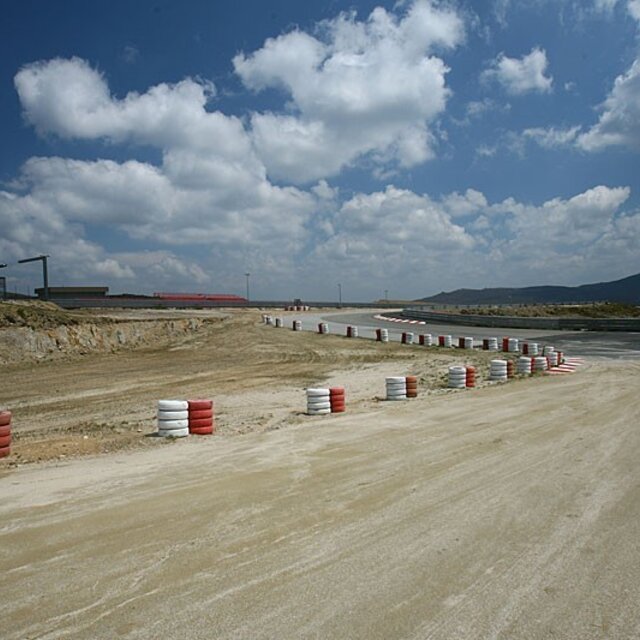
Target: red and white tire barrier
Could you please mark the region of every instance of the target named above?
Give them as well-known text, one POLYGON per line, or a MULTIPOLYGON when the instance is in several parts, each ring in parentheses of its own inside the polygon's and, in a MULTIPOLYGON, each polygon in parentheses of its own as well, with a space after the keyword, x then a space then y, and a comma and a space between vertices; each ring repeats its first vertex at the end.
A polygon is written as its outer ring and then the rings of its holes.
POLYGON ((555 367, 544 372, 546 374, 561 374, 574 373, 578 367, 585 363, 581 358, 569 358, 563 357, 563 362, 555 367))
POLYGON ((345 401, 345 391, 343 387, 333 387, 329 389, 330 395, 330 407, 331 413, 338 413, 345 412, 346 408, 345 401))
POLYGON ((406 378, 404 377, 394 376, 385 378, 386 388, 386 399, 392 401, 405 400, 407 397, 406 378))
POLYGON ((559 364, 558 359, 558 352, 554 351, 550 351, 546 356, 548 361, 549 368, 555 367, 559 364))
POLYGON ((490 338, 484 338, 483 341, 483 350, 496 351, 498 351, 498 340, 495 336, 490 338))
POLYGON ((414 336, 413 332, 403 332, 401 338, 401 343, 404 344, 413 344, 414 340, 414 336))
POLYGON ((433 339, 431 334, 420 334, 419 337, 419 344, 422 346, 432 346, 433 344, 433 339))
POLYGON ((503 351, 506 352, 515 353, 519 352, 519 340, 516 338, 503 338, 503 351))
POLYGON ((462 366, 451 366, 448 370, 448 388, 460 389, 466 387, 466 367, 462 366))
POLYGON ((545 356, 550 355, 548 354, 555 351, 555 348, 552 346, 550 345, 545 345, 543 348, 542 355, 545 356))
POLYGON ((539 350, 538 343, 532 342, 522 342, 522 354, 530 356, 538 356, 539 350))
POLYGON ((11 451, 12 433, 11 435, 12 423, 12 412, 5 410, 0 412, 0 458, 6 457, 10 455, 11 451))
POLYGON ((184 437, 189 435, 188 402, 183 400, 159 400, 157 406, 157 419, 158 435, 165 437, 184 437))
POLYGON ((471 337, 459 337, 458 340, 458 348, 465 349, 473 349, 474 347, 474 339, 471 337))
POLYGON ((508 377, 507 364, 507 360, 496 359, 490 361, 490 372, 489 379, 492 381, 507 381, 508 377))
POLYGON ((265 324, 268 325, 272 325, 273 323, 273 317, 270 315, 264 315, 263 318, 265 324))
POLYGON ((466 371, 466 377, 465 382, 467 388, 474 388, 476 385, 476 371, 475 367, 469 365, 465 367, 466 371))
POLYGON ((416 398, 418 395, 418 380, 417 376, 405 376, 406 396, 408 398, 416 398))
POLYGON ((321 334, 328 334, 329 332, 329 327, 327 323, 322 322, 318 324, 318 333, 321 334))
POLYGON ((443 347, 452 347, 452 336, 450 335, 439 335, 438 338, 438 346, 443 347))
POLYGON ((346 335, 347 337, 352 338, 357 338, 358 336, 358 327, 356 326, 347 326, 346 335))
POLYGON ((389 336, 388 329, 383 328, 379 328, 377 329, 376 330, 376 341, 383 342, 388 342, 389 340, 389 336))
POLYGON ((301 331, 302 329, 302 322, 299 320, 294 320, 292 323, 292 330, 295 331, 301 331))
POLYGON ((327 388, 309 388, 306 390, 307 404, 307 415, 325 415, 331 413, 331 409, 330 390, 327 388))
POLYGON ((277 328, 281 328, 284 326, 283 319, 282 317, 276 317, 275 320, 275 327, 277 328))
POLYGON ((532 358, 527 356, 522 356, 518 359, 516 368, 519 375, 531 375, 532 371, 532 364, 533 366, 532 358))
POLYGON ((192 399, 188 401, 188 423, 189 433, 195 435, 212 435, 215 431, 215 424, 213 400, 209 399, 192 399))

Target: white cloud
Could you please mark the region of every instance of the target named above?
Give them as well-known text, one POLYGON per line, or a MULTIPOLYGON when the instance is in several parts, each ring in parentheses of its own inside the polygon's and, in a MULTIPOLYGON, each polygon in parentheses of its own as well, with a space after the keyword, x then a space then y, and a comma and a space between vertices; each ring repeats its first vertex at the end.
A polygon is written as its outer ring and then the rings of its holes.
POLYGON ((521 95, 531 92, 548 93, 552 88, 552 78, 545 75, 548 64, 545 50, 535 47, 531 52, 520 59, 507 57, 503 52, 491 63, 490 68, 484 71, 481 77, 485 81, 497 80, 510 95, 521 95))
POLYGON ((596 151, 609 146, 625 146, 635 150, 640 149, 640 59, 636 59, 629 70, 616 78, 612 89, 602 106, 602 113, 598 122, 588 131, 579 136, 577 142, 578 146, 587 151, 596 151))
POLYGON ((234 58, 234 68, 247 88, 257 91, 270 87, 282 89, 289 98, 289 114, 271 113, 254 113, 251 120, 253 141, 271 176, 278 179, 304 182, 332 175, 369 153, 377 163, 397 162, 402 166, 418 165, 433 156, 433 137, 427 127, 444 110, 449 93, 445 85, 446 64, 432 52, 457 46, 464 37, 463 22, 452 9, 437 6, 426 0, 415 0, 401 18, 381 8, 375 8, 366 21, 357 20, 355 13, 342 14, 336 19, 324 22, 315 37, 297 30, 266 41, 263 47, 249 55, 240 54, 234 58))
POLYGON ((565 129, 559 129, 554 127, 544 128, 530 128, 523 131, 524 138, 532 140, 541 146, 548 149, 566 146, 574 143, 579 133, 581 127, 576 126, 565 129))

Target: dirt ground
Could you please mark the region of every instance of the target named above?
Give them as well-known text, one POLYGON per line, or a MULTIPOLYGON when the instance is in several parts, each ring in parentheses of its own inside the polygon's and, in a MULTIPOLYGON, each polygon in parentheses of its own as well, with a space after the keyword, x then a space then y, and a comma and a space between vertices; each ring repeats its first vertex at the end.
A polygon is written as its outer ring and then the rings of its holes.
POLYGON ((202 325, 167 346, 55 359, 3 368, 0 405, 15 409, 15 454, 0 469, 0 637, 6 640, 32 638, 142 639, 321 638, 352 639, 637 639, 640 635, 640 521, 638 361, 592 360, 575 373, 490 385, 460 392, 442 389, 447 364, 475 359, 481 374, 485 354, 438 351, 262 327, 255 312, 238 312, 202 325), (158 397, 215 397, 219 436, 165 442, 151 436, 158 397), (304 416, 304 386, 321 382, 346 386, 348 412, 328 417, 304 416), (382 401, 385 375, 419 374, 421 397, 403 403, 382 401))

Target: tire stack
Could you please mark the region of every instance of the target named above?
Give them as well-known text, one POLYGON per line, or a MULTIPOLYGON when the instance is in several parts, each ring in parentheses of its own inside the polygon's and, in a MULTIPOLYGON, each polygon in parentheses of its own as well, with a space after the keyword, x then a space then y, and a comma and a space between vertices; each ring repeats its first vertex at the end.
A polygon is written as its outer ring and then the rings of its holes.
POLYGON ((273 317, 270 315, 266 315, 265 318, 265 324, 270 325, 274 324, 273 323, 273 317))
POLYGON ((539 356, 533 358, 533 366, 532 368, 534 373, 539 372, 543 372, 547 370, 548 366, 548 362, 546 356, 539 356))
POLYGON ((212 435, 215 431, 214 408, 212 399, 193 399, 188 401, 188 411, 189 433, 195 435, 212 435))
POLYGON ((431 334, 421 334, 419 337, 419 344, 422 346, 432 346, 433 342, 433 339, 431 334))
POLYGON ((466 367, 462 366, 451 366, 448 370, 448 387, 450 388, 459 389, 466 388, 466 367))
POLYGON ((467 388, 472 388, 476 386, 476 371, 475 367, 471 366, 466 366, 466 378, 465 382, 467 388))
POLYGON ((548 353, 547 357, 549 365, 549 368, 558 366, 558 352, 554 351, 552 351, 548 353))
POLYGON ((325 415, 331 413, 331 409, 330 390, 327 388, 309 388, 306 390, 307 404, 307 415, 325 415))
POLYGON ((388 377, 385 379, 386 383, 386 399, 392 401, 404 400, 407 398, 406 377, 393 376, 395 377, 388 377))
POLYGON ((7 410, 3 411, 0 411, 0 458, 9 456, 11 452, 11 445, 12 437, 11 433, 12 421, 12 413, 7 410))
POLYGON ((522 354, 530 356, 537 356, 539 352, 538 349, 538 344, 533 342, 524 342, 522 345, 522 354))
POLYGON ((411 332, 404 332, 403 331, 401 340, 402 344, 413 344, 414 338, 414 334, 411 332))
POLYGON ((347 331, 346 333, 347 337, 352 338, 357 338, 358 336, 358 327, 356 326, 347 326, 347 331))
POLYGON ((515 376, 515 365, 513 361, 511 360, 507 360, 507 376, 510 380, 511 379, 515 376))
POLYGON ((490 361, 490 372, 489 379, 492 381, 507 381, 508 377, 507 372, 507 360, 496 359, 490 361))
POLYGON ((275 320, 275 327, 278 328, 282 328, 283 326, 283 318, 281 317, 276 317, 275 320))
POLYGON ((418 395, 418 381, 417 376, 405 376, 406 394, 406 398, 416 398, 418 395))
POLYGON ((488 338, 483 338, 483 350, 498 351, 498 339, 495 337, 488 338))
POLYGON ((189 435, 189 406, 187 401, 183 400, 159 400, 157 408, 157 421, 158 435, 164 437, 184 437, 189 435))
POLYGON ((322 322, 318 324, 318 333, 323 334, 328 334, 329 332, 329 328, 327 323, 322 322))
POLYGON ((438 345, 442 347, 451 347, 452 345, 452 339, 451 335, 442 335, 438 336, 438 345))
POLYGON ((383 342, 388 342, 389 338, 388 329, 382 328, 377 328, 376 331, 376 341, 383 342))
POLYGON ((462 341, 461 348, 468 349, 473 349, 474 347, 474 341, 473 337, 465 337, 461 339, 462 341))
POLYGON ((516 338, 509 338, 508 341, 508 352, 513 353, 518 353, 519 351, 519 340, 516 338))
POLYGON ((294 320, 292 324, 292 330, 295 331, 301 331, 302 329, 302 322, 299 320, 294 320))
POLYGON ((564 352, 560 351, 557 352, 558 357, 558 361, 557 364, 560 365, 565 363, 565 361, 564 352))
MULTIPOLYGON (((519 375, 523 375, 527 376, 532 374, 532 366, 533 362, 531 357, 523 356, 518 359, 517 364, 517 372, 519 375)), ((523 346, 523 353, 524 351, 524 344, 523 346)))
POLYGON ((340 387, 334 387, 329 389, 330 397, 330 407, 331 413, 338 413, 345 412, 346 407, 345 404, 345 392, 344 388, 340 387))

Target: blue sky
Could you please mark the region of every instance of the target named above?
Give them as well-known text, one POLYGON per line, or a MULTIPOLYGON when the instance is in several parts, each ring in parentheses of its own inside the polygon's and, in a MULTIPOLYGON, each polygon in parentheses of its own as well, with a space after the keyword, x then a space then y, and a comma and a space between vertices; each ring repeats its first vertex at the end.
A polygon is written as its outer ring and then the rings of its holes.
POLYGON ((0 116, 3 152, 0 156, 0 258, 9 288, 24 292, 41 284, 38 264, 16 266, 17 259, 49 253, 51 285, 108 285, 113 292, 193 291, 243 293, 246 271, 251 272, 252 298, 334 299, 340 282, 344 299, 413 298, 461 287, 572 285, 619 278, 640 271, 640 0, 499 0, 483 2, 293 2, 60 1, 5 1, 0 24, 0 116))

